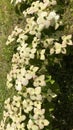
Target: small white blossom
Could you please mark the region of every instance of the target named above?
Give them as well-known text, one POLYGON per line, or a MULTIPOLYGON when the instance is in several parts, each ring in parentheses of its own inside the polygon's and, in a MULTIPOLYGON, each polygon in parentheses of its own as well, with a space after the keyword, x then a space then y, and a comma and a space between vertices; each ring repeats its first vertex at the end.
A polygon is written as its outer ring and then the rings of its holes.
POLYGON ((41 76, 36 77, 33 84, 35 87, 45 86, 46 84, 45 79, 45 75, 41 75, 41 76))
POLYGON ((33 102, 29 99, 25 99, 27 100, 24 100, 22 104, 23 104, 23 108, 25 113, 29 113, 33 108, 33 102))
POLYGON ((42 51, 41 49, 40 56, 41 54, 40 58, 41 60, 45 60, 45 49, 43 49, 42 51))

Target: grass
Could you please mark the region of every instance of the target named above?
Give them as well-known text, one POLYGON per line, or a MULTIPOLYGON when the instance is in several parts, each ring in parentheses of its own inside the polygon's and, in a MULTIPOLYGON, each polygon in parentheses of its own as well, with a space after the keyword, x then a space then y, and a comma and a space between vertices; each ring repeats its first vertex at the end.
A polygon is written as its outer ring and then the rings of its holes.
POLYGON ((0 121, 2 117, 3 108, 4 100, 10 95, 12 96, 14 92, 15 91, 11 91, 11 93, 8 89, 7 91, 6 82, 6 76, 10 68, 11 59, 12 55, 12 51, 13 49, 9 47, 6 47, 5 43, 9 34, 10 34, 17 22, 17 17, 13 8, 12 5, 11 5, 9 0, 1 0, 0 3, 0 121))

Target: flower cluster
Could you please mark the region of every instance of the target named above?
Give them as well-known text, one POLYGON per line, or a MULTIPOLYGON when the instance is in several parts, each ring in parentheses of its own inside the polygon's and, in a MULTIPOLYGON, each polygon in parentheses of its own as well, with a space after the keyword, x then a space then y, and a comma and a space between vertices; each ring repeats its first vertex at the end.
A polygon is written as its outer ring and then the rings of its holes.
POLYGON ((3 114, 4 115, 3 120, 2 122, 1 120, 0 129, 1 130, 26 130, 24 129, 33 130, 40 130, 42 129, 49 124, 49 122, 46 118, 45 120, 44 112, 45 114, 45 109, 42 108, 42 102, 43 100, 41 92, 41 87, 36 87, 38 88, 33 89, 35 88, 27 88, 25 92, 24 93, 20 92, 19 91, 18 96, 14 96, 13 99, 8 98, 5 102, 5 106, 4 104, 5 110, 3 114), (7 121, 8 120, 11 122, 7 123, 7 121))
MULTIPOLYGON (((19 4, 23 2, 25 4, 26 3, 30 3, 34 1, 32 0, 28 1, 30 0, 11 0, 11 3, 14 3, 15 5, 19 4)), ((44 3, 51 5, 51 4, 54 5, 56 4, 56 0, 52 0, 50 3, 50 0, 43 0, 44 3)), ((34 10, 36 9, 34 8, 33 8, 34 10)), ((38 1, 39 1, 40 0, 38 0, 38 1)), ((39 5, 38 4, 38 6, 39 6, 39 5)))
POLYGON ((60 44, 59 39, 47 38, 46 38, 43 40, 42 41, 44 48, 48 48, 51 55, 54 54, 58 54, 63 53, 61 54, 66 54, 66 50, 68 45, 70 46, 73 45, 72 39, 72 35, 66 35, 68 36, 65 35, 61 37, 61 42, 60 44))
MULTIPOLYGON (((48 76, 49 76, 48 70, 46 66, 46 63, 48 66, 49 62, 49 55, 51 55, 56 54, 56 55, 61 53, 66 54, 66 49, 68 45, 73 45, 72 41, 72 37, 71 35, 65 36, 60 37, 60 40, 52 37, 53 36, 49 36, 49 32, 51 28, 52 29, 57 30, 58 28, 61 24, 60 17, 53 8, 57 3, 56 0, 45 0, 39 1, 41 0, 34 0, 36 1, 31 0, 30 4, 28 4, 27 8, 23 10, 24 21, 25 19, 24 29, 22 29, 16 26, 14 30, 11 35, 9 35, 6 45, 12 44, 13 43, 17 44, 17 49, 15 53, 12 58, 12 63, 11 70, 7 76, 7 84, 8 88, 14 87, 17 91, 17 96, 14 96, 13 99, 8 98, 5 102, 5 109, 3 119, 1 122, 0 126, 0 130, 39 130, 44 129, 45 126, 49 126, 49 122, 45 115, 45 108, 42 107, 44 103, 45 97, 43 93, 43 88, 47 89, 47 93, 48 93, 47 97, 49 98, 48 100, 50 101, 57 96, 52 90, 49 86, 49 85, 46 81, 48 76), (24 91, 25 88, 25 93, 24 91)), ((22 2, 25 5, 26 2, 26 6, 29 0, 11 0, 11 3, 15 2, 15 5, 22 2)), ((51 83, 50 80, 49 83, 51 83)))
POLYGON ((16 26, 14 30, 10 36, 9 36, 7 41, 6 44, 8 45, 13 42, 18 43, 17 52, 13 55, 12 62, 12 67, 10 72, 7 76, 7 84, 8 88, 12 88, 10 87, 15 86, 16 90, 22 90, 22 87, 25 86, 29 85, 32 79, 32 86, 36 87, 41 86, 46 86, 45 77, 45 76, 42 72, 39 76, 39 70, 41 69, 43 62, 41 61, 45 61, 46 49, 44 46, 44 40, 42 44, 41 40, 42 41, 41 35, 42 37, 42 31, 45 29, 49 29, 50 26, 57 26, 55 25, 59 23, 59 17, 54 10, 50 12, 49 5, 53 6, 57 3, 56 2, 55 0, 51 1, 43 0, 42 2, 38 1, 32 2, 30 7, 29 7, 23 11, 24 16, 25 20, 25 25, 24 30, 16 26), (35 65, 35 58, 37 62, 35 65), (32 37, 31 42, 29 39, 32 37), (40 65, 39 63, 40 60, 40 65), (31 15, 32 13, 32 17, 31 15))

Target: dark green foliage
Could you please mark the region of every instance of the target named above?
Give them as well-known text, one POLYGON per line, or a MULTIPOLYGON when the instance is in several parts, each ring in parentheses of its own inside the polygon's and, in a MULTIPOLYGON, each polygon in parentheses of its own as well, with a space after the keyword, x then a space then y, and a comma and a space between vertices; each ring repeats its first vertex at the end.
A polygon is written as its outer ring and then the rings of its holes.
POLYGON ((56 64, 53 66, 51 66, 50 70, 49 70, 51 74, 55 80, 58 84, 60 89, 60 93, 59 93, 57 98, 54 102, 55 104, 55 109, 54 113, 55 119, 53 121, 53 128, 54 130, 58 128, 60 130, 72 130, 73 126, 73 56, 69 55, 68 56, 64 56, 62 61, 61 64, 61 68, 60 66, 56 64))

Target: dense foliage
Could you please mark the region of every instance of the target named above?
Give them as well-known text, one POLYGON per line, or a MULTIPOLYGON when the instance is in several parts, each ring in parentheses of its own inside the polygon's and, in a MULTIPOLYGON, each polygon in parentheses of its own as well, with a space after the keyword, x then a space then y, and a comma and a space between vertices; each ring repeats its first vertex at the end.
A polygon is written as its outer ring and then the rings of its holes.
POLYGON ((72 79, 72 75, 70 78, 69 75, 73 71, 68 68, 72 66, 68 63, 68 58, 71 58, 73 46, 73 38, 71 34, 64 35, 63 36, 61 32, 64 30, 64 26, 62 20, 62 15, 64 11, 63 6, 64 6, 62 2, 53 0, 40 0, 42 1, 37 0, 33 1, 34 0, 28 1, 30 0, 11 0, 11 3, 14 3, 16 9, 18 13, 24 17, 24 24, 22 28, 17 26, 15 28, 9 36, 6 45, 15 46, 14 53, 12 59, 12 63, 11 70, 7 75, 7 85, 8 89, 15 88, 17 92, 17 95, 12 98, 13 99, 9 98, 5 101, 5 106, 4 104, 5 109, 3 115, 3 119, 1 122, 0 126, 0 130, 42 130, 40 129, 47 130, 53 130, 51 129, 57 130, 61 130, 66 129, 71 130, 72 128, 72 123, 71 121, 68 128, 67 123, 69 123, 68 119, 69 115, 65 116, 64 114, 65 110, 68 110, 72 102, 72 92, 73 90, 69 88, 71 84, 70 82, 72 79), (69 89, 70 91, 67 90, 69 89))

